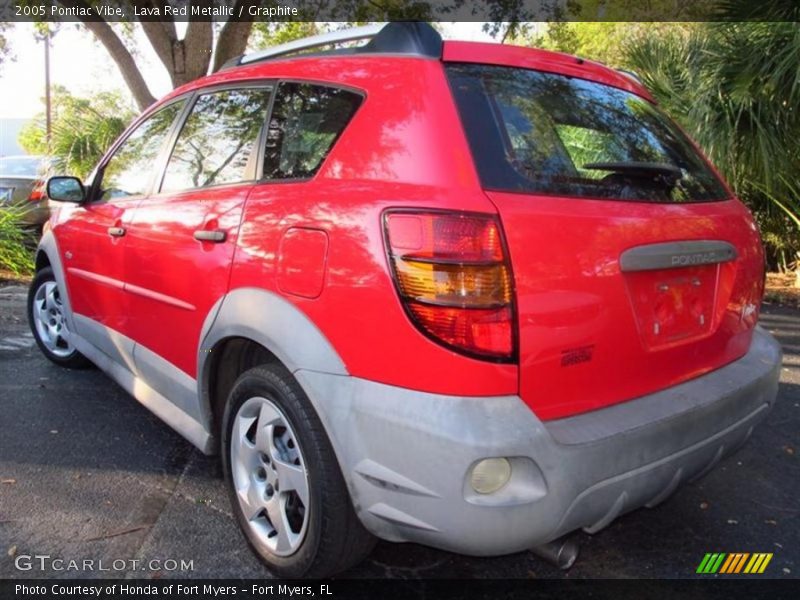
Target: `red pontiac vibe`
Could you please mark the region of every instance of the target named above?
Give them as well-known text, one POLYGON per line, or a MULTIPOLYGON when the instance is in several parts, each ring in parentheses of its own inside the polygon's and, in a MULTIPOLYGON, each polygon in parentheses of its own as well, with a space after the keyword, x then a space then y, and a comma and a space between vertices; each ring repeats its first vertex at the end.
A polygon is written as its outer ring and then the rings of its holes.
POLYGON ((30 324, 43 354, 62 367, 96 365, 205 453, 221 453, 235 515, 251 547, 276 575, 331 576, 366 557, 376 539, 410 541, 465 554, 490 556, 531 549, 566 568, 576 557, 565 535, 581 528, 593 534, 626 512, 663 501, 681 484, 703 474, 747 439, 775 402, 782 351, 758 322, 765 264, 760 237, 750 214, 687 137, 655 105, 648 91, 629 75, 572 56, 502 45, 448 42, 423 23, 392 23, 303 40, 238 58, 220 72, 180 88, 146 111, 113 146, 85 183, 70 177, 51 178, 47 193, 60 203, 42 237, 29 299, 30 324), (319 48, 359 38, 368 43, 324 52, 319 48))

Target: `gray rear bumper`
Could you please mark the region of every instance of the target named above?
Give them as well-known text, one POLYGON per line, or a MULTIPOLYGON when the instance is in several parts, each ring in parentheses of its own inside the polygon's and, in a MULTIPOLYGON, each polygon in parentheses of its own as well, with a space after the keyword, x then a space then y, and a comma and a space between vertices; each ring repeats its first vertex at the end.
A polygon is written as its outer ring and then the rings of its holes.
POLYGON ((416 542, 471 555, 495 555, 523 550, 581 528, 594 533, 625 512, 664 501, 681 483, 703 475, 744 442, 770 409, 776 398, 782 349, 768 333, 758 327, 748 355, 716 371, 661 392, 598 411, 542 423, 517 396, 485 398, 438 396, 353 378, 300 370, 295 373, 326 424, 360 518, 368 529, 383 539, 416 542), (484 496, 473 493, 467 482, 467 472, 478 459, 503 456, 512 459, 512 479, 499 493, 484 496))

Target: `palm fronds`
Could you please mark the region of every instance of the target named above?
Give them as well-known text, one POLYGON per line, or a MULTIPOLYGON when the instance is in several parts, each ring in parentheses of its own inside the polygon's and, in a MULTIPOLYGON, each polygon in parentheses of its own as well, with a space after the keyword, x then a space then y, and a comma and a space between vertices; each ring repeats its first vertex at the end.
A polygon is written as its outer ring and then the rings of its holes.
POLYGON ((667 111, 679 120, 721 170, 741 198, 751 206, 761 225, 774 228, 765 232, 765 241, 781 239, 780 250, 794 255, 800 248, 800 203, 796 181, 800 170, 800 29, 793 23, 731 22, 727 23, 708 23, 700 27, 652 38, 635 40, 626 49, 626 61, 639 72, 646 84, 667 111))
POLYGON ((0 267, 12 272, 16 275, 24 275, 31 272, 33 268, 33 253, 26 243, 29 239, 19 223, 24 213, 24 209, 18 207, 10 206, 0 210, 0 267))

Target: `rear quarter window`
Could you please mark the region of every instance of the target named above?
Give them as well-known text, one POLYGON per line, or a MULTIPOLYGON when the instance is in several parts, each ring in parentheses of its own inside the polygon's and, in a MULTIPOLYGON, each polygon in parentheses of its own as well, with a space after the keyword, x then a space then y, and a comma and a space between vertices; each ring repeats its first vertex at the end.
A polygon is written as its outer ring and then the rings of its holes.
POLYGON ((495 190, 590 198, 660 202, 699 202, 725 199, 728 192, 678 127, 649 101, 627 91, 572 77, 517 68, 469 64, 450 64, 445 68, 483 186, 495 190))
POLYGON ((268 127, 264 160, 264 177, 268 179, 285 179, 310 178, 316 173, 327 155, 352 118, 362 101, 362 96, 348 90, 304 83, 284 82, 279 85, 268 127))

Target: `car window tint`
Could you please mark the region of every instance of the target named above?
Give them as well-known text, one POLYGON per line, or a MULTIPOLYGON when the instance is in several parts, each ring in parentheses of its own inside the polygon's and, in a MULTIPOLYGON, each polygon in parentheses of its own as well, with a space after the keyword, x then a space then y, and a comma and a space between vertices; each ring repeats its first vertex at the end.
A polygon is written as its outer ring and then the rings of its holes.
POLYGON ((583 169, 583 165, 601 162, 620 162, 626 160, 625 148, 615 135, 590 128, 561 124, 553 127, 575 167, 576 173, 582 177, 598 179, 602 179, 605 175, 601 170, 583 169))
POLYGON ((569 76, 511 67, 450 63, 446 69, 482 183, 487 189, 575 197, 654 202, 701 202, 723 199, 728 196, 725 188, 692 144, 672 121, 647 100, 625 90, 569 76))
POLYGON ((200 95, 181 130, 167 167, 161 189, 163 193, 208 186, 241 182, 248 179, 247 167, 257 139, 265 120, 271 92, 270 88, 256 88, 219 91, 200 95))
POLYGON ((267 136, 264 163, 264 177, 271 179, 306 178, 315 174, 330 150, 362 102, 362 97, 350 91, 322 86, 289 82, 280 84, 270 120, 267 136))
POLYGON ((152 168, 173 123, 183 106, 184 101, 177 101, 160 110, 139 125, 123 143, 103 168, 101 199, 137 196, 145 194, 153 173, 152 168))

